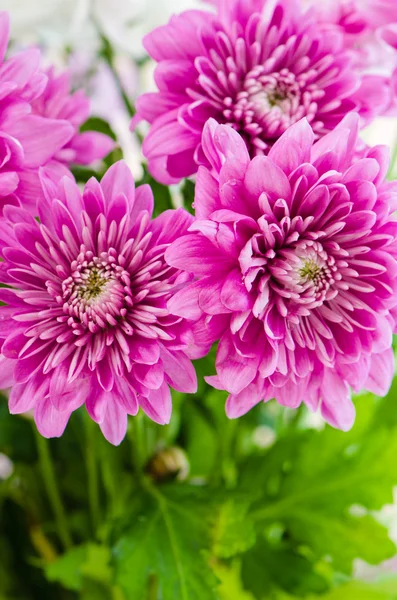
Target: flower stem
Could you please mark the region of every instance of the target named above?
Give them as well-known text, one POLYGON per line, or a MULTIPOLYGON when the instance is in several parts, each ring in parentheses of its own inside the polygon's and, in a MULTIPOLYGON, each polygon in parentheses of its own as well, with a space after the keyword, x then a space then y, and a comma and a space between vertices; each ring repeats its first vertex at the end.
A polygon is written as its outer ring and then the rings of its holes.
POLYGON ((96 425, 87 414, 85 421, 87 438, 86 455, 86 461, 88 484, 88 497, 90 510, 92 529, 95 536, 97 529, 99 522, 100 507, 99 504, 99 484, 98 475, 97 450, 95 441, 96 425))
POLYGON ((144 423, 143 416, 140 411, 138 414, 130 419, 130 425, 128 433, 129 440, 132 448, 132 457, 133 465, 139 475, 140 475, 145 465, 146 459, 146 445, 144 423))
POLYGON ((73 545, 67 522, 66 515, 59 490, 55 474, 55 470, 51 456, 48 440, 41 436, 34 425, 35 433, 40 465, 46 490, 55 518, 60 539, 65 548, 69 548, 73 545))

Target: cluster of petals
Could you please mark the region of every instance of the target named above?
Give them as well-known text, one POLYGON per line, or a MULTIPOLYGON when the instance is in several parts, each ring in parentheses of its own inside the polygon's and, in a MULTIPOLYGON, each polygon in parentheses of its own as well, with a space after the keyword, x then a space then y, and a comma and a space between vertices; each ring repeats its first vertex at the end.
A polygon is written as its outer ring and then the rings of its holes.
POLYGON ((137 102, 137 113, 132 126, 141 118, 151 123, 150 131, 142 146, 152 174, 160 181, 169 184, 196 173, 198 165, 207 163, 201 144, 202 131, 208 118, 215 118, 219 123, 230 125, 242 135, 251 156, 266 155, 274 143, 292 125, 306 116, 318 140, 329 132, 351 111, 357 111, 367 123, 390 104, 389 86, 381 76, 367 76, 357 68, 355 56, 346 43, 346 37, 338 24, 323 21, 314 8, 307 9, 297 0, 217 0, 214 10, 188 11, 172 18, 168 24, 158 28, 144 38, 144 45, 150 56, 158 63, 155 73, 158 92, 143 95, 137 102))
POLYGON ((103 134, 94 132, 79 133, 79 127, 89 116, 89 101, 82 92, 71 94, 68 75, 55 76, 52 70, 46 72, 40 67, 41 57, 38 49, 31 48, 7 59, 5 58, 9 40, 9 20, 7 12, 0 12, 0 210, 5 204, 22 205, 34 212, 37 200, 41 193, 38 171, 40 167, 45 167, 49 176, 56 180, 65 175, 70 175, 68 167, 71 163, 87 164, 96 159, 102 158, 113 148, 113 141, 103 134))
MULTIPOLYGON (((374 82, 375 86, 381 83, 385 100, 389 95, 389 103, 386 107, 385 113, 395 115, 397 111, 397 5, 395 0, 324 0, 320 2, 308 1, 315 9, 319 19, 326 23, 331 23, 337 25, 345 37, 345 44, 354 52, 356 65, 362 72, 378 76, 383 76, 383 82, 374 82)), ((372 78, 368 76, 367 81, 368 90, 373 96, 372 78)))
POLYGON ((305 118, 292 126, 273 146, 268 155, 250 158, 244 141, 232 128, 210 120, 203 131, 203 150, 211 167, 200 166, 197 177, 195 207, 197 219, 187 234, 176 241, 165 253, 170 265, 195 275, 195 281, 175 294, 168 304, 172 312, 197 321, 198 330, 206 331, 207 338, 220 339, 216 359, 216 375, 208 378, 213 387, 229 391, 226 409, 229 417, 238 417, 262 400, 276 399, 280 404, 295 408, 304 402, 314 411, 320 409, 323 416, 333 426, 346 430, 352 426, 355 414, 350 392, 366 389, 380 395, 388 391, 394 372, 392 342, 397 302, 397 222, 393 214, 397 207, 397 185, 385 181, 389 159, 387 147, 379 146, 367 151, 361 160, 352 159, 359 129, 359 115, 351 112, 331 134, 315 142, 315 134, 305 118))
POLYGON ((127 414, 135 415, 140 407, 156 422, 163 424, 169 421, 171 413, 170 385, 183 392, 194 392, 197 386, 195 371, 187 355, 188 325, 184 319, 169 312, 167 303, 173 293, 189 279, 189 275, 165 263, 164 252, 173 240, 185 233, 194 218, 182 209, 166 211, 152 220, 153 194, 146 184, 135 189, 132 175, 124 162, 118 162, 110 168, 100 183, 92 178, 86 185, 82 194, 71 178, 64 177, 57 187, 44 171, 42 178, 44 197, 38 204, 39 222, 23 207, 6 204, 0 226, 1 282, 9 287, 0 289, 0 299, 4 304, 0 315, 1 363, 0 385, 2 389, 12 386, 9 399, 10 413, 24 413, 33 409, 37 427, 43 436, 61 436, 72 412, 84 404, 109 441, 117 445, 126 434, 127 414))

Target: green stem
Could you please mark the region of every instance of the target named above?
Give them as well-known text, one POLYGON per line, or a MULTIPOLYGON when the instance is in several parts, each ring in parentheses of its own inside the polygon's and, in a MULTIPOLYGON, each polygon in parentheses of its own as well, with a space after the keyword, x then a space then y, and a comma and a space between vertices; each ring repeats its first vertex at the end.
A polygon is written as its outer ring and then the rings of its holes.
POLYGON ((148 585, 148 591, 147 600, 157 600, 158 596, 158 581, 156 576, 152 574, 149 578, 148 585))
POLYGON ((99 484, 98 475, 97 452, 96 443, 95 445, 96 424, 88 416, 85 420, 87 437, 86 456, 86 460, 88 483, 88 495, 91 519, 92 527, 95 536, 97 529, 99 522, 100 509, 99 502, 99 484))
POLYGON ((69 548, 73 545, 67 522, 66 515, 59 490, 55 474, 55 470, 51 456, 48 440, 41 436, 34 425, 34 429, 36 436, 36 440, 39 457, 39 461, 47 494, 55 517, 58 533, 64 547, 69 548))
POLYGON ((129 421, 131 425, 128 431, 128 435, 132 451, 132 457, 133 465, 138 474, 141 474, 145 466, 147 457, 146 448, 146 444, 144 422, 143 414, 140 412, 129 421))

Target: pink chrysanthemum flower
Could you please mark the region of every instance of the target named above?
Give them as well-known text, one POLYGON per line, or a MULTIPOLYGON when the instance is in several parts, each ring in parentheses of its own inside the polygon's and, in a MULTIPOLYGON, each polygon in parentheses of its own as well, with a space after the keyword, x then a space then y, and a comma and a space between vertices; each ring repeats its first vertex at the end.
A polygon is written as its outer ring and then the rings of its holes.
POLYGON ((353 51, 356 66, 361 72, 376 75, 376 82, 370 75, 366 79, 366 86, 371 99, 368 103, 372 102, 373 94, 377 95, 377 89, 380 85, 383 90, 382 94, 386 99, 389 95, 389 102, 385 107, 384 114, 395 114, 397 106, 397 5, 395 0, 323 0, 319 2, 312 0, 306 0, 306 5, 312 5, 320 21, 336 25, 344 35, 345 45, 353 51), (383 76, 383 81, 379 80, 379 76, 383 76))
POLYGON ((113 140, 103 133, 93 131, 79 132, 80 128, 90 116, 90 102, 81 89, 71 95, 71 77, 67 71, 57 76, 52 67, 45 72, 48 79, 46 87, 43 93, 33 104, 33 112, 50 119, 66 120, 73 126, 74 132, 72 137, 54 157, 55 160, 66 164, 74 164, 87 165, 98 159, 102 158, 108 154, 114 146, 113 140))
POLYGON ((197 178, 195 205, 197 220, 189 229, 190 233, 177 240, 165 253, 170 265, 193 273, 198 280, 177 293, 169 303, 169 309, 174 313, 200 321, 209 338, 216 339, 223 322, 223 334, 219 343, 216 362, 217 376, 208 378, 211 384, 230 393, 226 410, 230 417, 239 417, 260 401, 274 398, 283 405, 296 407, 303 401, 314 411, 320 406, 324 418, 337 428, 348 429, 354 421, 354 406, 351 401, 350 386, 357 392, 363 388, 380 395, 386 393, 393 379, 394 363, 391 345, 397 299, 397 223, 392 216, 397 207, 397 185, 383 181, 389 164, 387 147, 375 147, 363 158, 352 164, 358 128, 358 116, 352 113, 331 133, 314 144, 315 135, 305 118, 292 126, 271 149, 268 156, 250 158, 243 140, 233 129, 210 120, 204 131, 203 148, 213 171, 200 167, 197 178))
POLYGON ((55 79, 51 71, 45 75, 40 66, 41 57, 38 49, 30 49, 5 60, 9 37, 9 20, 7 12, 0 12, 0 211, 5 204, 22 205, 34 212, 37 198, 41 191, 38 173, 39 168, 45 166, 48 174, 56 180, 61 176, 69 174, 67 164, 78 162, 85 164, 96 158, 101 158, 107 154, 113 145, 113 141, 101 134, 78 134, 78 127, 88 115, 88 100, 79 92, 70 97, 66 75, 55 79))
POLYGON ((23 208, 7 205, 0 226, 1 269, 0 281, 11 288, 0 289, 0 299, 7 305, 0 308, 0 336, 2 343, 0 388, 12 387, 9 400, 11 413, 23 413, 32 409, 39 432, 48 437, 61 435, 72 412, 85 403, 90 416, 99 424, 106 438, 116 445, 123 439, 127 425, 127 414, 135 415, 140 407, 155 421, 163 424, 169 421, 171 413, 170 385, 183 392, 194 392, 196 388, 195 371, 185 352, 186 321, 168 312, 167 302, 173 292, 187 280, 187 274, 166 265, 164 251, 176 237, 184 233, 194 219, 182 209, 167 211, 152 221, 153 197, 149 186, 134 187, 132 176, 125 163, 120 162, 110 168, 100 183, 91 178, 82 195, 76 184, 68 178, 63 179, 58 189, 44 176, 45 199, 38 204, 40 224, 23 208))
POLYGON ((138 101, 133 127, 140 118, 152 124, 143 146, 152 174, 166 184, 196 173, 198 164, 206 163, 201 148, 201 138, 204 125, 210 116, 220 123, 229 124, 243 136, 251 156, 265 154, 289 126, 306 117, 312 126, 316 139, 333 130, 346 114, 353 110, 361 111, 368 121, 387 104, 387 89, 384 84, 365 86, 365 79, 354 68, 350 54, 345 47, 344 35, 337 26, 319 23, 314 10, 304 12, 295 0, 266 1, 226 0, 218 2, 217 14, 204 11, 189 11, 171 19, 168 25, 158 28, 144 38, 144 45, 151 57, 158 62, 155 77, 159 92, 143 95, 138 101))
POLYGON ((397 9, 395 0, 323 0, 319 3, 312 0, 303 0, 307 4, 312 4, 324 20, 336 23, 345 30, 346 33, 354 36, 363 34, 366 31, 370 31, 397 21, 397 9))

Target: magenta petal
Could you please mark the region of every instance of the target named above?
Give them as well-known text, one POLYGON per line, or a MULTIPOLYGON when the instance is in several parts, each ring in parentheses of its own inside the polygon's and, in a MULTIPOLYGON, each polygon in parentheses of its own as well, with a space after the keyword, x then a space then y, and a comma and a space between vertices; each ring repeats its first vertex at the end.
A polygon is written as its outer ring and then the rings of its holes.
POLYGON ((351 394, 348 385, 333 371, 329 369, 325 369, 322 387, 322 398, 321 411, 324 418, 333 426, 344 431, 348 431, 353 425, 355 418, 355 408, 351 398, 351 394))
POLYGON ((269 152, 269 158, 283 170, 288 175, 301 164, 306 163, 310 161, 310 154, 314 139, 313 131, 306 118, 290 127, 276 142, 269 152))
POLYGON ((199 293, 203 286, 202 280, 191 284, 177 292, 171 297, 167 304, 167 307, 171 314, 178 315, 190 319, 195 320, 199 319, 202 314, 202 311, 198 303, 199 293))
POLYGON ((216 361, 217 372, 220 380, 225 389, 232 394, 238 394, 253 381, 257 373, 257 366, 254 360, 247 361, 246 359, 238 354, 232 340, 231 334, 227 333, 222 338, 219 343, 216 361))
POLYGON ((135 362, 150 365, 156 364, 160 357, 160 347, 157 341, 148 339, 141 339, 137 337, 136 339, 132 339, 129 344, 130 352, 130 358, 135 362))
POLYGON ((171 265, 177 268, 196 273, 201 275, 212 274, 217 271, 222 271, 230 265, 231 259, 226 253, 219 249, 211 242, 207 239, 203 237, 190 234, 183 236, 178 239, 166 250, 165 257, 166 261, 171 265))
POLYGON ((392 348, 390 348, 381 354, 373 354, 371 357, 371 363, 369 373, 364 388, 379 396, 385 396, 389 391, 395 371, 395 360, 392 348))
POLYGON ((108 400, 106 411, 103 419, 100 424, 101 431, 106 439, 112 444, 118 446, 124 438, 127 430, 127 413, 111 395, 108 400))
POLYGON ((161 350, 161 357, 166 379, 168 382, 175 390, 186 393, 196 393, 197 389, 197 379, 195 369, 191 362, 183 352, 179 351, 170 352, 164 345, 161 350))
POLYGON ((108 400, 109 400, 109 393, 106 393, 101 387, 97 381, 95 375, 91 379, 91 385, 86 401, 86 407, 88 412, 90 416, 95 422, 100 423, 104 420, 106 412, 108 400))
POLYGON ((176 210, 166 210, 153 220, 151 228, 156 239, 157 243, 171 243, 186 233, 188 229, 194 220, 193 216, 189 214, 186 210, 180 208, 176 210))
POLYGON ((236 269, 227 276, 221 290, 220 299, 223 305, 227 308, 233 311, 244 311, 252 308, 252 300, 244 284, 241 272, 236 269))
POLYGON ((133 208, 130 214, 131 220, 134 221, 138 216, 141 211, 147 211, 151 216, 153 211, 154 206, 154 202, 153 193, 149 185, 145 184, 138 187, 135 191, 135 200, 133 204, 133 208))
POLYGON ((119 161, 110 167, 104 176, 101 181, 101 186, 106 199, 107 197, 109 204, 111 199, 115 198, 120 194, 125 194, 132 208, 135 197, 135 186, 132 174, 127 164, 123 161, 119 161))
POLYGON ((47 119, 34 115, 30 115, 12 124, 8 130, 10 134, 18 139, 24 148, 25 160, 25 166, 32 168, 37 168, 49 160, 54 154, 58 150, 70 139, 73 133, 73 127, 66 121, 47 119))
POLYGON ((77 136, 71 145, 75 153, 75 157, 74 162, 85 165, 89 165, 94 161, 106 157, 111 152, 115 145, 114 141, 106 135, 98 132, 90 131, 86 131, 77 136))
POLYGON ((172 408, 172 401, 169 387, 165 382, 158 390, 152 390, 146 399, 142 396, 139 397, 139 404, 147 415, 154 421, 162 425, 170 423, 172 408))
POLYGON ((266 193, 272 198, 277 199, 282 198, 289 201, 291 194, 291 190, 289 182, 283 170, 269 158, 264 156, 258 156, 252 160, 248 167, 245 179, 245 186, 249 193, 253 198, 258 199, 262 193, 266 193))
POLYGON ((62 412, 56 409, 49 399, 40 399, 35 406, 34 417, 38 430, 42 436, 49 438, 56 437, 60 437, 63 433, 68 422, 71 412, 67 410, 62 412))
POLYGON ((226 403, 226 414, 230 419, 234 419, 239 417, 245 414, 261 401, 260 395, 258 393, 256 386, 251 385, 246 388, 239 393, 229 396, 226 403))
POLYGON ((60 411, 68 410, 71 412, 77 409, 84 404, 90 391, 90 383, 89 378, 81 380, 75 380, 72 384, 67 380, 69 365, 63 363, 53 370, 51 378, 49 390, 49 397, 55 408, 60 411))
POLYGON ((7 359, 7 358, 0 354, 0 389, 4 390, 12 386, 14 382, 14 377, 15 361, 7 359))
POLYGON ((112 390, 114 382, 114 375, 111 366, 106 358, 105 358, 96 365, 96 372, 99 384, 103 389, 104 391, 108 392, 112 390))
POLYGON ((208 160, 213 167, 217 170, 222 171, 224 167, 227 171, 227 176, 223 175, 224 179, 242 179, 249 162, 249 155, 246 146, 238 133, 231 128, 226 126, 220 125, 213 119, 209 119, 203 130, 202 146, 208 160))
POLYGON ((116 381, 115 386, 113 390, 113 397, 117 399, 118 404, 124 409, 127 414, 132 415, 136 415, 139 409, 139 405, 135 391, 132 388, 125 380, 121 378, 116 381))
POLYGON ((133 368, 133 372, 136 378, 142 385, 150 390, 158 390, 161 386, 164 380, 164 372, 163 368, 160 363, 153 365, 136 364, 133 368))
POLYGON ((33 378, 30 382, 21 384, 15 384, 11 390, 9 400, 9 410, 11 414, 22 414, 31 410, 41 398, 36 397, 37 385, 33 378))

